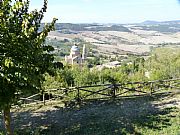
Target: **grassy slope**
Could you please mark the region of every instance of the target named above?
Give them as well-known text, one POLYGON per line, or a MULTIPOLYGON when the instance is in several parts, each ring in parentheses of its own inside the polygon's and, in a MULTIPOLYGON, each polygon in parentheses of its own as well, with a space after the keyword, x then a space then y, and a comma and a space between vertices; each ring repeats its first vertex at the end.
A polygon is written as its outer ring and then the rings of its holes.
POLYGON ((137 97, 125 99, 118 99, 114 101, 108 100, 101 101, 85 102, 81 107, 69 108, 62 108, 61 104, 57 103, 52 105, 52 103, 45 106, 27 107, 19 110, 15 109, 13 115, 16 120, 16 124, 15 126, 17 134, 30 134, 64 135, 119 135, 123 134, 152 135, 176 135, 180 134, 180 113, 179 102, 180 94, 167 94, 157 95, 153 97, 137 97))

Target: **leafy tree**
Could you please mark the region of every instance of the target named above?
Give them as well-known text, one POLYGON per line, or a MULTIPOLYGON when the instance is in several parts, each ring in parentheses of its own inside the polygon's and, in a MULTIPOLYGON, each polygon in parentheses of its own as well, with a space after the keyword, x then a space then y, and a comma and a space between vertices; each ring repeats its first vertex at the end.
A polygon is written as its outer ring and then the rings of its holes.
POLYGON ((151 57, 145 62, 145 66, 146 68, 150 73, 150 77, 152 80, 157 79, 164 79, 175 78, 179 78, 180 76, 180 49, 178 48, 171 48, 165 47, 167 48, 156 48, 152 53, 151 57))
POLYGON ((44 0, 44 4, 41 10, 39 11, 36 10, 29 12, 29 0, 16 0, 12 2, 11 0, 1 0, 0 3, 0 109, 3 110, 6 131, 8 135, 14 134, 11 128, 10 111, 11 106, 17 101, 21 94, 25 94, 29 93, 36 92, 41 89, 41 85, 44 78, 43 74, 47 72, 51 74, 51 68, 54 57, 49 52, 53 51, 53 47, 43 44, 48 33, 49 32, 54 29, 54 25, 57 19, 53 19, 52 23, 45 25, 41 32, 39 29, 40 25, 47 8, 47 0, 44 0))
POLYGON ((100 58, 98 57, 94 57, 93 59, 89 59, 88 62, 88 64, 95 65, 100 65, 100 58))
POLYGON ((57 73, 56 80, 59 82, 61 82, 61 86, 66 87, 74 86, 74 80, 72 72, 72 70, 66 67, 66 68, 62 70, 58 70, 57 73))

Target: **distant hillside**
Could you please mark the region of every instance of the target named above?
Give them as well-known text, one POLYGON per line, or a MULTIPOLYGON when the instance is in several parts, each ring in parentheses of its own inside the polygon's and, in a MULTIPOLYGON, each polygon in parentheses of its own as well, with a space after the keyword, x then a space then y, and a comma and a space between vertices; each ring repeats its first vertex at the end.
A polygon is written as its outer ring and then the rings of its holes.
POLYGON ((106 26, 98 24, 79 24, 63 23, 57 23, 56 26, 55 25, 57 31, 64 32, 70 32, 75 31, 73 32, 82 31, 115 31, 128 32, 132 32, 129 29, 121 25, 116 25, 106 26))
MULTIPOLYGON (((126 28, 126 24, 122 25, 123 24, 95 24, 97 23, 89 24, 81 24, 63 23, 56 23, 55 27, 58 32, 66 34, 76 34, 81 31, 92 31, 96 32, 103 31, 110 31, 127 32, 132 32, 127 26, 126 28)), ((142 30, 151 31, 155 31, 163 33, 173 33, 180 32, 180 20, 168 21, 161 22, 148 20, 138 24, 134 24, 135 26, 135 27, 139 28, 139 26, 142 30)), ((43 26, 44 26, 44 24, 43 22, 41 26, 43 26)), ((42 27, 40 29, 41 32, 42 28, 42 27)))
POLYGON ((180 20, 166 21, 158 21, 149 20, 145 21, 139 24, 150 25, 163 24, 170 24, 168 25, 173 24, 179 24, 180 22, 180 20))
POLYGON ((149 25, 159 24, 159 22, 158 21, 154 21, 148 20, 143 22, 140 24, 149 25))
MULTIPOLYGON (((75 34, 81 31, 96 31, 94 32, 103 31, 112 31, 127 32, 131 32, 130 30, 122 25, 110 25, 110 26, 98 24, 80 24, 64 23, 56 23, 55 26, 56 31, 61 32, 59 33, 70 34, 75 34)), ((46 24, 42 23, 40 28, 39 31, 41 31, 43 27, 46 24)))
POLYGON ((136 27, 140 27, 144 30, 149 31, 157 31, 163 33, 173 33, 180 32, 180 20, 177 20, 173 21, 165 21, 161 22, 155 21, 146 21, 139 24, 138 23, 136 27))

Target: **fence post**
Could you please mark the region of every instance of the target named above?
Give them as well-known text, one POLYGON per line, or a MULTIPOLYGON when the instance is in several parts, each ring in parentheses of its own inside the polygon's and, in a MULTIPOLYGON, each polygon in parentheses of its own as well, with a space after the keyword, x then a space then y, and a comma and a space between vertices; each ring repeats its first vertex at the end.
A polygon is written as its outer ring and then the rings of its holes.
POLYGON ((116 97, 116 84, 113 84, 112 91, 112 98, 115 99, 116 97))
POLYGON ((45 93, 43 91, 43 103, 45 106, 45 93))
POLYGON ((168 83, 170 89, 172 89, 172 87, 171 87, 173 82, 170 80, 168 83))
POLYGON ((153 92, 153 82, 151 82, 150 85, 150 96, 152 96, 153 92))
POLYGON ((80 91, 78 87, 77 90, 77 103, 80 104, 81 100, 80 95, 80 91))

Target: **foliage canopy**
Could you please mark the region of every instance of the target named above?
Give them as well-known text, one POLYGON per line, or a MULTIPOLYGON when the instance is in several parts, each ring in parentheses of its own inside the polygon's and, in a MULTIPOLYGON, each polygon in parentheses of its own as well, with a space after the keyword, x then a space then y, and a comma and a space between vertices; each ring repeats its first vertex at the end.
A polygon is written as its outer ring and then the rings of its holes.
POLYGON ((24 94, 29 92, 33 92, 33 90, 37 90, 41 88, 41 84, 44 79, 43 74, 46 72, 51 72, 50 68, 54 57, 49 52, 53 50, 53 47, 43 44, 48 33, 49 32, 54 29, 54 25, 57 19, 53 19, 52 23, 45 25, 41 32, 39 29, 40 25, 47 8, 47 0, 44 0, 44 5, 40 11, 34 10, 30 12, 29 9, 29 0, 16 0, 12 2, 11 0, 5 0, 0 3, 0 87, 0 108, 5 108, 3 107, 9 106, 13 103, 17 101, 19 94, 24 94))

